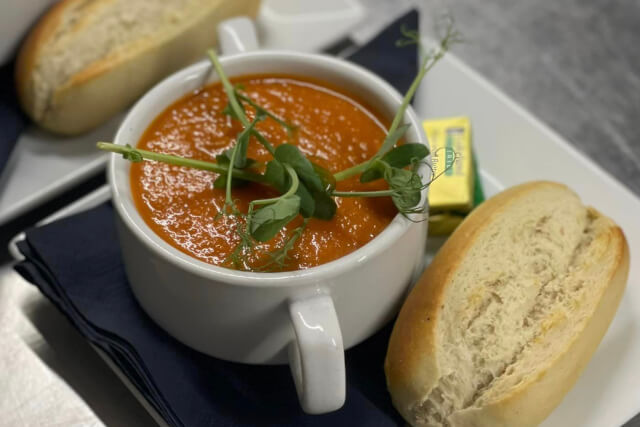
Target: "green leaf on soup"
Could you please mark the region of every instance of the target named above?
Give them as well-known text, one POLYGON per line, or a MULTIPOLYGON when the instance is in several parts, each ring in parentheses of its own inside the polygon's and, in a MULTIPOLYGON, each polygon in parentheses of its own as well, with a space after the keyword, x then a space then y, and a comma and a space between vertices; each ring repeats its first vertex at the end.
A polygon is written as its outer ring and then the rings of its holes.
POLYGON ((313 217, 324 220, 329 220, 333 218, 337 210, 337 206, 333 198, 328 193, 324 192, 314 192, 313 196, 315 203, 315 209, 313 213, 313 217))
POLYGON ((428 156, 429 152, 428 148, 425 145, 417 143, 408 143, 395 147, 383 156, 382 160, 391 166, 397 168, 403 168, 410 165, 416 161, 413 159, 421 160, 428 156))
POLYGON ((286 192, 288 176, 284 167, 277 160, 273 160, 268 162, 266 167, 265 174, 265 178, 269 184, 276 188, 276 189, 282 193, 286 192))
POLYGON ((135 163, 135 162, 139 162, 143 161, 143 158, 141 154, 137 151, 130 145, 126 143, 126 147, 132 149, 131 151, 123 153, 122 155, 125 160, 128 160, 135 163))
POLYGON ((365 183, 373 181, 382 178, 386 169, 389 165, 384 162, 380 160, 373 160, 369 165, 367 169, 361 174, 360 178, 360 182, 365 183))
POLYGON ((313 216, 315 212, 316 207, 316 203, 314 198, 312 194, 304 183, 300 181, 296 194, 300 199, 300 213, 303 217, 307 218, 313 216))
POLYGON ((335 189, 336 185, 336 180, 333 174, 327 169, 321 166, 314 162, 311 162, 314 170, 316 174, 320 179, 322 183, 323 188, 326 193, 331 193, 335 189))
POLYGON ((420 203, 423 186, 420 176, 415 171, 397 168, 388 168, 385 172, 385 179, 394 193, 391 197, 398 210, 402 213, 407 213, 414 209, 420 203))
MULTIPOLYGON (((258 122, 263 120, 267 117, 262 114, 258 114, 252 122, 238 134, 236 146, 238 146, 234 164, 234 168, 242 169, 247 167, 247 154, 250 137, 255 126, 258 122)), ((223 152, 224 154, 230 161, 232 157, 233 147, 223 152)))
MULTIPOLYGON (((214 180, 213 187, 217 189, 223 189, 226 187, 227 173, 222 173, 214 180)), ((228 166, 231 160, 224 154, 220 154, 216 156, 216 163, 223 166, 228 166)), ((244 180, 237 178, 232 178, 231 184, 233 188, 240 187, 245 185, 249 183, 249 181, 244 180)), ((246 168, 250 167, 257 163, 257 161, 251 158, 247 158, 246 168)))
POLYGON ((428 148, 424 145, 417 143, 407 143, 394 148, 387 153, 379 160, 373 161, 367 170, 364 171, 360 177, 360 181, 364 183, 376 180, 383 177, 387 165, 396 168, 403 168, 413 164, 417 161, 424 159, 429 153, 428 148))
MULTIPOLYGON (((268 183, 282 193, 285 193, 291 184, 290 178, 282 164, 277 160, 273 160, 269 162, 268 161, 265 173, 265 177, 268 183)), ((310 217, 314 214, 315 208, 315 200, 311 193, 303 182, 299 182, 296 194, 300 199, 300 214, 306 218, 310 217)))
MULTIPOLYGON (((216 189, 226 189, 227 174, 221 174, 214 180, 213 187, 216 189)), ((248 184, 250 182, 245 180, 236 178, 232 178, 231 184, 232 188, 242 187, 248 184)))
POLYGON ((294 169, 301 181, 305 183, 310 191, 323 191, 323 186, 322 181, 314 169, 310 161, 302 154, 297 146, 290 144, 282 144, 275 149, 275 158, 280 162, 289 164, 294 169))
MULTIPOLYGON (((216 163, 223 166, 228 166, 231 160, 227 157, 226 152, 231 150, 227 150, 221 154, 220 154, 216 156, 216 163)), ((259 163, 256 160, 251 158, 247 158, 246 160, 246 164, 245 168, 249 168, 259 163)))
POLYGON ((228 157, 227 156, 226 152, 231 150, 226 150, 222 153, 224 154, 220 154, 216 155, 216 163, 220 165, 227 166, 228 166, 230 162, 230 158, 228 157))
POLYGON ((300 199, 296 194, 289 197, 279 199, 274 203, 266 206, 254 212, 251 218, 250 229, 250 233, 254 239, 261 242, 265 242, 276 236, 280 230, 298 215, 300 208, 300 199))

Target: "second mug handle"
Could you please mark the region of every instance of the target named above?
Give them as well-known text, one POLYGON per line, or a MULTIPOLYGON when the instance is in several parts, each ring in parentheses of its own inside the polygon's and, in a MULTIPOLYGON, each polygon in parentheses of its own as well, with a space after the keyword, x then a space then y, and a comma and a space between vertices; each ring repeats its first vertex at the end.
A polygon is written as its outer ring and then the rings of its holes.
POLYGON ((344 350, 340 328, 332 298, 328 295, 318 295, 311 297, 290 302, 289 311, 296 338, 289 346, 289 363, 302 409, 308 414, 319 414, 334 411, 343 406, 345 400, 346 388, 344 350))
POLYGON ((258 46, 256 31, 254 24, 248 17, 236 17, 224 21, 219 24, 217 28, 218 43, 222 54, 227 55, 257 50, 258 46))

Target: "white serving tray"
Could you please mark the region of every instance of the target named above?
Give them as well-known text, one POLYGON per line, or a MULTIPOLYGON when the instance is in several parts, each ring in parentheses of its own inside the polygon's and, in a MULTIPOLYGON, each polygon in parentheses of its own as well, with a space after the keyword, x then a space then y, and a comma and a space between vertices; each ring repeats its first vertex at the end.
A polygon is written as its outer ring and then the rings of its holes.
MULTIPOLYGON (((417 96, 416 107, 420 117, 431 118, 466 115, 471 118, 476 152, 481 169, 481 177, 488 197, 502 189, 528 180, 547 179, 565 183, 575 190, 587 204, 591 204, 620 224, 626 234, 631 250, 631 265, 629 282, 618 312, 599 348, 577 383, 560 405, 543 424, 544 427, 591 426, 620 426, 640 411, 640 306, 640 265, 634 256, 640 252, 640 200, 618 182, 573 148, 558 135, 452 55, 448 55, 427 77, 417 96)), ((64 216, 93 206, 109 197, 108 189, 104 187, 68 207, 55 217, 64 216)), ((432 255, 440 242, 433 239, 430 245, 428 257, 432 255)), ((143 399, 136 390, 132 389, 137 398, 143 399)))
POLYGON ((0 177, 0 225, 1 225, 42 204, 103 170, 108 155, 94 148, 97 141, 111 141, 124 114, 120 114, 98 128, 86 134, 71 138, 54 136, 32 125, 21 134, 0 177))

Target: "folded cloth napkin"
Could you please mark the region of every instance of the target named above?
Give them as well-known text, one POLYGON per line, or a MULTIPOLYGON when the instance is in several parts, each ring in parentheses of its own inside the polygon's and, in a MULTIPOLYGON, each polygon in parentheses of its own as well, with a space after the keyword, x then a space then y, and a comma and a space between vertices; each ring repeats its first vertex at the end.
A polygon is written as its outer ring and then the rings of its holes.
POLYGON ((0 171, 1 173, 6 164, 11 152, 17 141, 19 135, 27 123, 27 119, 20 109, 15 90, 14 75, 14 63, 9 63, 0 67, 0 171))
MULTIPOLYGON (((305 415, 300 409, 288 366, 255 366, 226 362, 202 354, 179 343, 156 325, 143 311, 132 294, 124 272, 114 224, 114 213, 111 204, 107 203, 85 212, 29 231, 18 246, 25 258, 14 267, 23 277, 37 286, 93 345, 101 349, 125 374, 145 398, 168 424, 174 426, 221 426, 272 425, 311 426, 338 425, 395 426, 404 424, 393 408, 385 386, 383 363, 391 325, 364 342, 346 352, 347 392, 345 407, 328 415, 305 415)), ((379 65, 383 68, 373 68, 401 91, 407 89, 416 71, 417 61, 415 49, 394 47, 401 24, 417 29, 417 12, 410 12, 393 24, 352 58, 359 63, 379 65), (386 56, 386 61, 380 61, 379 56, 386 56)))

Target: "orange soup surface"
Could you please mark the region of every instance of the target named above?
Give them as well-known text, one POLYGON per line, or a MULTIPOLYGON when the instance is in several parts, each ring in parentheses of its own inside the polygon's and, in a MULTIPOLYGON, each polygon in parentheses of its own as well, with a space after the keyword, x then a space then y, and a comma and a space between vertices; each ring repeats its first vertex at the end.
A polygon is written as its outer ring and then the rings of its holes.
MULTIPOLYGON (((371 158, 382 144, 388 125, 374 110, 339 90, 319 82, 293 76, 277 75, 253 75, 232 80, 242 85, 244 93, 271 112, 297 126, 291 141, 283 127, 270 118, 258 123, 256 128, 276 146, 286 142, 293 142, 312 161, 335 173, 371 158)), ((229 257, 240 240, 236 230, 236 217, 218 215, 224 205, 225 190, 212 188, 216 173, 148 161, 132 164, 131 173, 132 192, 139 212, 150 227, 169 244, 194 257, 211 264, 234 268, 229 257)), ((233 145, 243 125, 222 112, 227 103, 227 96, 218 82, 201 89, 177 101, 158 116, 145 132, 137 148, 215 162, 215 156, 233 145)), ((397 212, 389 198, 335 198, 338 208, 335 216, 329 221, 312 218, 290 252, 285 270, 305 269, 337 259, 366 244, 387 226, 397 212)), ((242 265, 234 267, 255 271, 268 264, 271 259, 268 253, 282 246, 294 228, 300 225, 302 221, 300 215, 273 239, 244 253, 242 265)), ((246 212, 250 200, 278 196, 274 191, 262 185, 254 183, 233 189, 233 197, 241 211, 246 212)), ((385 182, 361 184, 356 176, 336 184, 339 191, 385 190, 385 182)), ((252 136, 247 156, 266 163, 273 158, 252 136)), ((247 114, 251 120, 256 113, 247 105, 247 114)))

